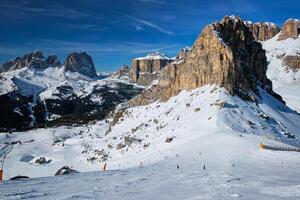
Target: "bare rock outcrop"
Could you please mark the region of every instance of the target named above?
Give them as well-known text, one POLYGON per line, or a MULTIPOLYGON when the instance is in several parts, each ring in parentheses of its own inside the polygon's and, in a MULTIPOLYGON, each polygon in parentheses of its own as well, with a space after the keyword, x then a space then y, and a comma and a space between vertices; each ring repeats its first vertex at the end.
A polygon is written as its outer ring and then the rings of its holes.
POLYGON ((177 53, 176 58, 177 61, 182 60, 183 60, 187 59, 189 52, 190 54, 191 48, 187 47, 186 47, 184 48, 183 48, 177 53))
POLYGON ((55 54, 52 54, 48 56, 46 60, 47 64, 52 67, 57 67, 61 65, 61 63, 58 58, 55 54))
POLYGON ((268 22, 260 22, 254 23, 247 21, 245 21, 245 23, 249 28, 252 32, 255 39, 255 40, 260 41, 264 41, 272 38, 281 31, 280 30, 280 29, 276 24, 268 22))
MULTIPOLYGON (((136 105, 147 104, 159 100, 166 101, 171 97, 178 94, 180 91, 192 89, 203 86, 207 84, 214 84, 225 88, 232 95, 237 95, 244 99, 251 99, 249 95, 250 91, 258 93, 257 87, 259 85, 272 93, 272 82, 266 77, 267 63, 265 52, 260 43, 255 40, 252 33, 240 17, 226 16, 220 21, 206 26, 201 34, 195 42, 185 62, 168 64, 162 71, 158 84, 154 85, 148 89, 145 90, 131 101, 131 105, 136 105)), ((279 100, 280 97, 274 94, 279 100)))
POLYGON ((299 71, 300 67, 300 55, 287 55, 283 57, 282 61, 282 65, 285 66, 294 71, 299 71))
POLYGON ((75 52, 68 55, 64 63, 65 67, 66 67, 66 71, 77 72, 81 74, 92 78, 97 76, 94 64, 92 58, 85 52, 83 52, 79 53, 75 52))
POLYGON ((25 55, 21 58, 22 57, 17 57, 3 64, 2 69, 1 67, 0 72, 4 72, 13 70, 20 69, 25 67, 32 68, 39 70, 41 70, 45 69, 49 66, 44 57, 42 52, 38 50, 35 51, 25 55))
POLYGON ((158 72, 163 68, 169 63, 173 61, 172 59, 167 56, 163 55, 160 54, 156 52, 157 53, 151 53, 144 57, 137 58, 133 59, 132 64, 132 66, 129 75, 132 81, 140 85, 144 85, 144 86, 148 85, 154 80, 158 78, 158 72))
POLYGON ((129 66, 125 65, 123 65, 119 70, 115 72, 112 76, 117 78, 121 78, 125 76, 129 76, 130 69, 129 66))
POLYGON ((298 38, 298 36, 300 32, 300 20, 298 19, 288 19, 284 24, 282 28, 281 34, 279 35, 278 40, 284 40, 288 38, 292 38, 294 39, 298 38))
POLYGON ((55 173, 55 176, 58 176, 70 174, 74 174, 79 173, 78 171, 71 168, 67 166, 65 166, 61 168, 55 173))

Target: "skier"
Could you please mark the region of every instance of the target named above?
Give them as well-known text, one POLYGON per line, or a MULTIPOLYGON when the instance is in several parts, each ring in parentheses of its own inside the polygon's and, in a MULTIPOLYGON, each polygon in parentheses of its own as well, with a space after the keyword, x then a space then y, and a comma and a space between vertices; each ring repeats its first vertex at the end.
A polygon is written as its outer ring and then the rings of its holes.
POLYGON ((204 164, 203 169, 204 170, 206 170, 206 166, 204 164))
POLYGON ((102 171, 106 171, 107 164, 105 162, 102 168, 102 171))

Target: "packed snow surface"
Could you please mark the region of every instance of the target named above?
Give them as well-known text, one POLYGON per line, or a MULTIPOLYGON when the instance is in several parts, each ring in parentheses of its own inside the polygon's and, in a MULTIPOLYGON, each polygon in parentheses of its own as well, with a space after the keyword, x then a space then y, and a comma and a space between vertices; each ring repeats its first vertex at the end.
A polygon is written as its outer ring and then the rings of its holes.
POLYGON ((129 108, 112 128, 110 133, 106 132, 112 120, 102 121, 82 127, 66 127, 47 129, 39 129, 26 132, 7 134, 0 134, 1 147, 1 154, 10 151, 6 160, 4 169, 4 180, 19 175, 39 178, 17 181, 4 181, 0 186, 0 199, 7 199, 154 199, 258 199, 300 199, 300 193, 300 154, 296 152, 286 152, 262 150, 258 148, 260 143, 276 146, 290 146, 299 147, 300 116, 260 88, 260 97, 256 96, 257 102, 246 102, 235 96, 230 96, 224 89, 212 86, 205 86, 191 91, 183 91, 178 95, 165 102, 158 102, 145 106, 129 108), (43 177, 53 175, 60 168, 66 165, 84 173, 59 177, 43 177), (50 162, 43 164, 38 164, 34 161, 43 156, 50 162), (100 171, 105 162, 108 171, 100 171))

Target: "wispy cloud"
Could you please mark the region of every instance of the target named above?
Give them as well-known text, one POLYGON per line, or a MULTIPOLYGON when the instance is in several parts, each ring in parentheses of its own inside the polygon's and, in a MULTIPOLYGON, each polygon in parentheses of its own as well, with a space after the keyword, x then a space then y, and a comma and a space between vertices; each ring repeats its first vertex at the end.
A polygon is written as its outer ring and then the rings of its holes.
POLYGON ((34 49, 38 47, 45 47, 49 51, 57 52, 62 53, 67 53, 75 51, 84 51, 96 53, 118 53, 135 54, 152 52, 157 51, 167 51, 172 53, 177 52, 180 47, 182 47, 182 44, 174 43, 170 44, 166 43, 152 43, 130 42, 119 42, 117 41, 113 42, 109 42, 101 44, 85 42, 76 42, 63 40, 42 39, 26 44, 34 49))
POLYGON ((135 22, 137 22, 144 25, 154 29, 162 33, 169 35, 173 35, 175 33, 169 30, 167 30, 154 23, 150 21, 148 21, 141 19, 128 15, 123 14, 123 15, 132 20, 135 22))
POLYGON ((135 25, 135 26, 136 31, 140 31, 145 29, 143 27, 139 25, 135 25))
POLYGON ((93 15, 87 13, 81 12, 75 10, 58 4, 50 5, 47 7, 39 7, 26 4, 21 5, 13 4, 2 4, 1 6, 0 4, 0 8, 6 9, 10 9, 19 11, 28 12, 32 14, 43 15, 43 16, 54 17, 59 17, 71 19, 88 18, 103 20, 103 19, 97 16, 93 16, 93 15))

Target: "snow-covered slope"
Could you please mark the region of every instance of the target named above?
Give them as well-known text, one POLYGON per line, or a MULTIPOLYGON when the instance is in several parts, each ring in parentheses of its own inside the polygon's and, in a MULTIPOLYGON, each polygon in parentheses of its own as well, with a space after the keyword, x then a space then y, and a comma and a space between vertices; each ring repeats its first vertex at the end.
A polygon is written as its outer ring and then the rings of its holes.
POLYGON ((127 109, 107 134, 110 121, 103 121, 85 127, 71 128, 66 127, 54 129, 40 129, 23 133, 1 134, 2 153, 13 148, 6 161, 4 175, 5 179, 18 175, 26 175, 30 177, 51 176, 62 166, 67 165, 81 172, 90 171, 100 171, 104 163, 108 164, 106 169, 114 171, 86 173, 57 178, 41 178, 18 182, 4 182, 0 187, 1 191, 0 196, 4 199, 30 198, 41 199, 93 199, 97 198, 120 199, 134 199, 159 197, 163 199, 229 199, 237 197, 248 199, 259 197, 276 199, 287 198, 297 199, 300 194, 298 181, 300 174, 297 168, 300 162, 298 153, 290 152, 276 152, 259 150, 259 142, 276 146, 299 146, 299 128, 300 116, 269 95, 261 91, 261 99, 256 97, 258 103, 242 101, 238 96, 230 96, 224 89, 211 86, 206 86, 190 91, 183 91, 177 96, 164 103, 158 102, 145 106, 136 107, 127 109), (36 164, 35 160, 40 157, 45 157, 50 163, 36 164))
POLYGON ((54 174, 56 170, 65 165, 71 166, 80 171, 98 171, 103 163, 107 163, 109 169, 120 169, 138 166, 141 162, 148 165, 163 160, 167 157, 175 157, 176 153, 180 153, 193 144, 196 152, 197 145, 205 143, 208 138, 230 135, 230 137, 251 137, 256 138, 254 145, 257 149, 260 140, 272 144, 299 146, 299 128, 300 116, 269 95, 261 91, 262 100, 257 97, 258 103, 246 102, 237 97, 230 96, 224 89, 220 89, 210 86, 206 86, 189 92, 184 91, 164 104, 157 102, 147 106, 137 107, 127 109, 117 123, 111 127, 111 132, 107 132, 110 123, 106 120, 85 127, 71 128, 42 129, 26 132, 7 134, 1 134, 1 142, 3 146, 3 151, 13 145, 13 149, 6 162, 6 170, 5 174, 6 178, 18 175, 27 175, 31 177, 50 176, 54 174), (43 157, 52 162, 43 165, 35 164, 35 159, 43 157), (24 159, 30 157, 30 160, 24 159))
POLYGON ((289 38, 284 40, 279 41, 277 40, 280 33, 273 38, 262 43, 264 48, 267 52, 267 56, 269 63, 267 74, 268 77, 272 80, 273 86, 274 91, 281 95, 283 98, 291 108, 300 112, 300 71, 295 71, 283 65, 282 60, 283 57, 289 55, 294 56, 300 54, 300 38, 294 39, 289 38))

